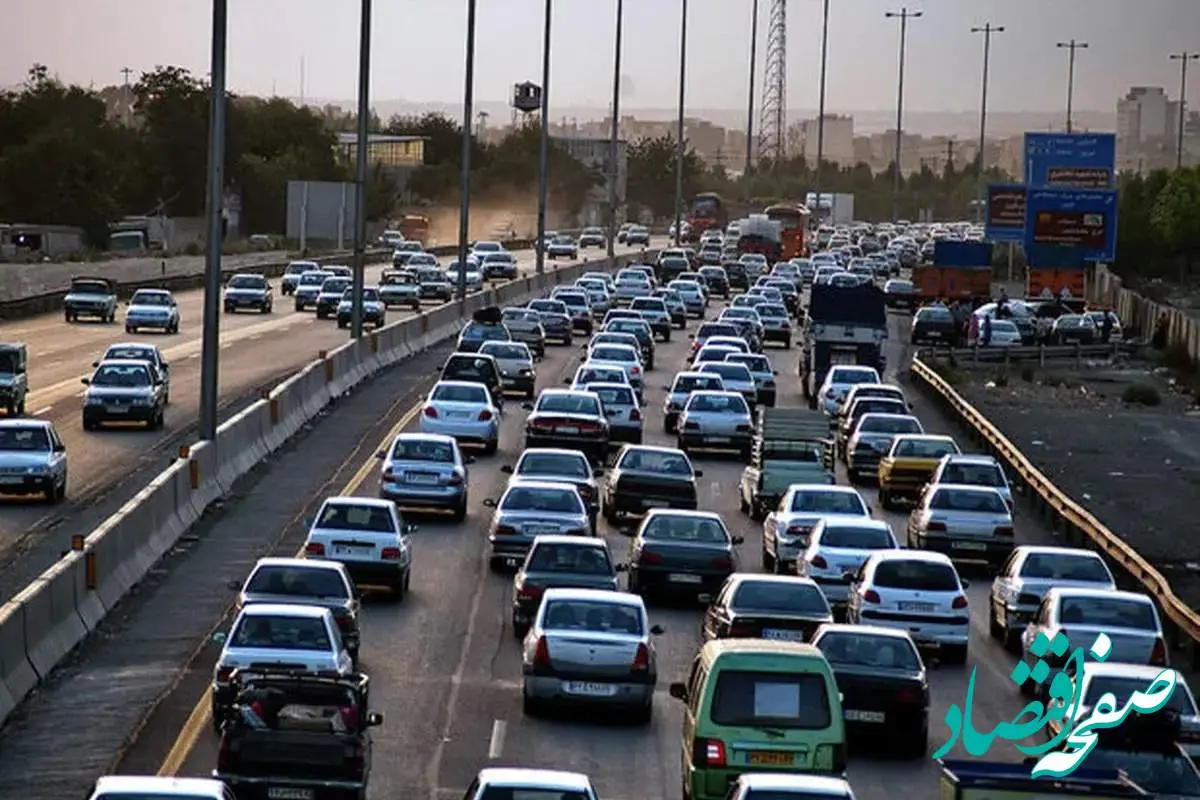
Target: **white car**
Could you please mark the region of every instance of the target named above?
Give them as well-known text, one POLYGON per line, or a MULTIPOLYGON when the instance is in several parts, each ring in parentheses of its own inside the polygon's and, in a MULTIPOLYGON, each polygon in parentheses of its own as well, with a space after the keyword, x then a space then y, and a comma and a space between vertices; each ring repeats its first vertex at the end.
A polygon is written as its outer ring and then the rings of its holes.
POLYGON ((967 658, 971 616, 964 583, 948 556, 940 553, 906 550, 886 550, 872 553, 862 566, 848 595, 847 623, 889 627, 907 631, 915 643, 936 646, 942 662, 961 665, 967 658))
POLYGON ((720 351, 719 361, 698 361, 693 368, 697 372, 716 374, 720 376, 727 391, 733 391, 741 393, 752 411, 756 407, 758 398, 758 388, 753 376, 746 365, 724 360, 731 352, 727 349, 721 350, 713 346, 706 345, 703 350, 716 349, 720 351))
POLYGON ((463 444, 467 443, 481 445, 488 456, 498 451, 499 424, 501 411, 485 385, 471 381, 440 381, 433 387, 419 418, 419 432, 451 436, 463 444))
MULTIPOLYGON (((990 324, 991 332, 990 339, 988 343, 988 347, 1013 347, 1022 345, 1022 338, 1019 330, 1015 324, 1010 320, 993 319, 990 324)), ((983 324, 981 323, 980 328, 982 337, 983 324)))
POLYGON ((899 545, 889 524, 885 521, 872 519, 850 519, 840 517, 819 520, 810 535, 808 545, 795 562, 797 575, 811 577, 823 592, 830 605, 836 610, 844 611, 848 601, 850 584, 862 565, 873 552, 899 549, 899 545))
POLYGON ((930 481, 930 486, 944 483, 988 487, 997 490, 1004 499, 1011 513, 1015 512, 1015 505, 1011 488, 1003 469, 994 456, 979 454, 954 454, 943 457, 930 481))
POLYGON ((230 800, 233 796, 225 783, 219 780, 206 778, 183 778, 167 776, 107 775, 98 778, 89 800, 230 800))
POLYGON ((595 383, 620 383, 629 384, 627 372, 623 367, 611 364, 594 364, 590 362, 586 362, 576 369, 574 377, 563 382, 569 385, 572 390, 584 390, 587 385, 595 383))
POLYGON ((528 399, 532 399, 535 395, 537 375, 534 363, 534 357, 526 343, 511 341, 493 341, 485 341, 479 348, 480 354, 490 355, 495 359, 500 372, 502 390, 520 392, 528 399))
POLYGON ((817 394, 817 406, 829 416, 835 416, 851 389, 857 384, 878 384, 883 383, 877 370, 871 367, 859 366, 844 366, 838 365, 830 368, 817 394))
POLYGON ((410 534, 416 530, 415 524, 405 523, 392 500, 349 496, 327 498, 311 523, 304 547, 305 558, 339 561, 357 585, 387 586, 397 599, 403 599, 409 589, 412 561, 410 534))
POLYGON ((750 407, 740 391, 692 391, 689 396, 678 419, 678 448, 685 453, 697 448, 728 449, 738 451, 745 460, 749 460, 754 429, 750 407))
POLYGON ((170 291, 158 289, 138 289, 130 300, 126 309, 125 328, 126 333, 133 334, 143 329, 156 329, 168 334, 178 334, 180 325, 180 313, 176 300, 170 291))
POLYGON ((870 519, 870 510, 860 494, 852 487, 823 484, 794 484, 789 486, 777 509, 764 519, 762 542, 762 567, 767 572, 785 573, 808 546, 811 533, 821 519, 845 519, 852 522, 860 522, 870 519))
POLYGON ((611 383, 601 382, 590 382, 583 385, 581 389, 595 394, 600 398, 603 410, 607 417, 610 428, 610 441, 640 444, 643 440, 643 416, 640 403, 633 388, 625 381, 611 383))
POLYGON ((591 348, 586 361, 596 365, 607 365, 618 366, 625 370, 627 377, 627 381, 634 389, 640 401, 644 399, 645 378, 641 358, 640 349, 629 345, 613 344, 601 344, 591 348))

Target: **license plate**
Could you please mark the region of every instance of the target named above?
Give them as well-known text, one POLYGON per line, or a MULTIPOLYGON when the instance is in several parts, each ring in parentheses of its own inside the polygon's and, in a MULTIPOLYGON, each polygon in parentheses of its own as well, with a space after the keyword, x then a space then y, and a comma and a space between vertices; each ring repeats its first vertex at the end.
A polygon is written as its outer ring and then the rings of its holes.
POLYGON ((578 435, 580 432, 580 428, 576 426, 563 426, 556 428, 556 433, 567 435, 578 435))
POLYGON ((789 766, 793 763, 793 754, 788 752, 768 751, 753 751, 748 754, 748 763, 752 765, 789 766))
POLYGON ((369 546, 358 546, 336 545, 332 548, 334 556, 350 556, 355 557, 369 555, 373 552, 373 547, 369 546))
POLYGON ((717 444, 729 443, 732 439, 730 437, 716 436, 710 436, 706 437, 706 441, 710 443, 717 444))
POLYGON ((880 724, 884 723, 886 718, 884 712, 875 712, 846 709, 843 717, 847 721, 871 723, 880 724))
POLYGON ((648 499, 644 499, 642 503, 645 508, 670 508, 670 501, 648 499))
POLYGON ((457 411, 452 411, 447 413, 447 417, 453 419, 465 419, 471 416, 469 412, 457 411))
POLYGON ((701 577, 698 575, 690 574, 672 573, 668 575, 669 581, 677 583, 696 584, 701 584, 701 577))
POLYGON ((106 412, 110 414, 126 414, 130 411, 130 407, 120 406, 106 406, 106 412))
POLYGON ((18 485, 23 483, 24 479, 19 476, 0 476, 0 484, 5 485, 18 485))
POLYGON ((940 332, 934 331, 930 331, 925 334, 930 338, 940 338, 941 336, 940 332))
POLYGON ((288 787, 270 787, 267 793, 267 797, 271 800, 311 800, 315 797, 315 793, 314 789, 288 787))
POLYGON ((521 559, 514 557, 506 557, 504 560, 505 565, 511 567, 515 567, 520 565, 521 559))
POLYGON ((904 611, 925 612, 931 612, 935 610, 935 605, 930 603, 901 602, 899 605, 900 610, 904 611))
POLYGON ((953 541, 951 545, 953 549, 977 551, 986 551, 986 543, 969 541, 953 541))
POLYGON ((565 683, 564 690, 569 694, 581 696, 596 697, 609 697, 614 696, 618 691, 616 685, 596 683, 571 681, 565 683))
POLYGON ((405 475, 405 482, 410 484, 429 485, 434 485, 439 482, 439 478, 436 474, 418 473, 409 473, 405 475))
POLYGON ((783 629, 763 629, 762 634, 762 638, 767 639, 803 642, 805 637, 802 631, 789 630, 783 629))

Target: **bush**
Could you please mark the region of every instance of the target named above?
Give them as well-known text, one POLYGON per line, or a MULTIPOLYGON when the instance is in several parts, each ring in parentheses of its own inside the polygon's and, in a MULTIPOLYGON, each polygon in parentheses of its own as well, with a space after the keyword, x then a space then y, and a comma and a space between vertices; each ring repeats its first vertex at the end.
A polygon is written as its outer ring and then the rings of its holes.
POLYGON ((1161 404, 1162 400, 1160 393, 1155 387, 1147 384, 1139 383, 1128 386, 1123 393, 1122 398, 1124 403, 1148 406, 1157 406, 1161 404))
POLYGON ((1192 358, 1185 343, 1177 341, 1169 344, 1163 352, 1163 364, 1174 371, 1184 374, 1194 373, 1197 369, 1197 364, 1192 358))
POLYGON ((939 360, 934 360, 926 362, 929 367, 933 371, 947 383, 952 385, 956 383, 960 377, 958 371, 954 365, 945 361, 939 360))
POLYGON ((1009 375, 1007 370, 998 370, 993 376, 992 381, 997 388, 1006 388, 1009 384, 1009 375))
POLYGON ((194 241, 189 241, 184 248, 184 254, 190 256, 198 256, 203 255, 204 249, 200 242, 194 241))
POLYGON ((1023 366, 1020 373, 1021 380, 1027 383, 1033 383, 1036 374, 1034 368, 1029 366, 1023 366))

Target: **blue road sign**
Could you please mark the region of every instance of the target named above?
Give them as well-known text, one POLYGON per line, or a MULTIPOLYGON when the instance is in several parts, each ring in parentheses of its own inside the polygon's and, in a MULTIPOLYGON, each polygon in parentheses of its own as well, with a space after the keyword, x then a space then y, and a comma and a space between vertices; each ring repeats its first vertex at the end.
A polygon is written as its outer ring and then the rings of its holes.
POLYGON ((1078 251, 1078 256, 1060 252, 1054 257, 1111 262, 1115 257, 1118 204, 1116 190, 1060 189, 1035 189, 1028 191, 1024 244, 1033 264, 1034 253, 1045 248, 1056 248, 1078 251))
POLYGON ((935 242, 934 253, 934 265, 941 267, 972 268, 989 268, 992 263, 992 243, 984 242, 942 240, 935 242))
POLYGON ((1048 133, 1028 132, 1024 134, 1025 154, 1025 181, 1031 188, 1054 187, 1074 187, 1094 189, 1110 189, 1115 187, 1116 136, 1112 133, 1048 133))
POLYGON ((990 241, 997 242, 1001 241, 1020 242, 1025 239, 1025 227, 1027 188, 1025 184, 997 183, 987 185, 987 198, 985 236, 990 241))

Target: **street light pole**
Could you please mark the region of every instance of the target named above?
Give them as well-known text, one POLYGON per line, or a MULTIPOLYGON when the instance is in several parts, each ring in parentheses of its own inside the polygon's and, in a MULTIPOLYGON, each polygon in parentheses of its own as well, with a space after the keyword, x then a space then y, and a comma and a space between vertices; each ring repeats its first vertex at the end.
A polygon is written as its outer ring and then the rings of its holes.
POLYGON ((978 202, 976 218, 982 220, 984 211, 985 197, 984 180, 985 168, 986 125, 988 102, 988 88, 991 38, 994 33, 1001 33, 1005 31, 1004 26, 993 26, 989 21, 984 26, 971 28, 971 33, 984 33, 984 48, 982 74, 982 85, 980 118, 979 151, 977 164, 978 202))
POLYGON ((619 172, 618 156, 619 134, 620 70, 621 66, 623 15, 623 0, 617 0, 614 63, 612 98, 612 115, 610 139, 610 155, 608 167, 609 203, 607 246, 607 255, 610 266, 615 258, 615 243, 617 231, 618 182, 619 172))
POLYGON ((886 12, 886 18, 900 18, 899 61, 898 90, 893 193, 893 205, 892 220, 894 224, 898 219, 898 211, 901 188, 901 163, 904 84, 907 28, 908 20, 923 17, 923 11, 911 11, 905 7, 898 12, 886 12))
POLYGON ((1069 50, 1068 68, 1067 105, 1066 132, 1071 133, 1073 129, 1073 101, 1075 66, 1076 51, 1082 49, 1088 49, 1089 45, 1087 42, 1080 42, 1072 38, 1069 42, 1058 42, 1056 46, 1060 49, 1065 49, 1069 50))
POLYGON ((221 266, 223 231, 224 166, 226 130, 226 64, 228 7, 227 0, 213 0, 211 55, 211 72, 207 191, 207 241, 202 338, 201 390, 199 417, 199 436, 200 440, 215 441, 218 422, 218 403, 221 266))
POLYGON ((467 0, 467 30, 463 121, 462 160, 460 182, 460 226, 458 242, 458 257, 457 294, 460 302, 465 302, 467 289, 466 284, 467 262, 469 241, 470 179, 473 131, 474 60, 475 54, 476 0, 467 0))
POLYGON ((368 153, 370 107, 369 102, 372 0, 361 0, 360 49, 358 88, 355 207, 354 253, 352 290, 351 337, 357 339, 363 336, 363 289, 365 281, 366 210, 367 157, 368 153))
POLYGON ((829 18, 830 0, 824 0, 823 9, 821 47, 821 60, 819 84, 819 104, 817 126, 817 146, 815 192, 816 207, 814 212, 816 221, 819 227, 821 219, 821 196, 823 188, 822 183, 824 152, 824 137, 827 75, 829 18))
POLYGON ((1186 110, 1187 68, 1189 60, 1200 59, 1200 53, 1184 51, 1185 52, 1170 55, 1170 60, 1179 60, 1181 64, 1180 95, 1178 113, 1177 150, 1176 169, 1182 169, 1186 110))
POLYGON ((750 49, 749 81, 747 115, 747 139, 744 170, 742 175, 749 176, 753 166, 753 146, 755 77, 757 54, 757 39, 759 8, 759 0, 753 0, 752 11, 750 49))
POLYGON ((545 248, 546 216, 548 197, 549 120, 548 115, 549 82, 550 78, 551 15, 552 0, 545 0, 544 15, 540 122, 539 185, 537 223, 537 234, 535 254, 536 273, 543 274, 545 266, 545 248))
POLYGON ((681 244, 683 239, 681 227, 682 221, 684 146, 684 122, 687 32, 688 0, 682 0, 681 9, 681 27, 678 102, 676 169, 675 204, 675 244, 681 244))

